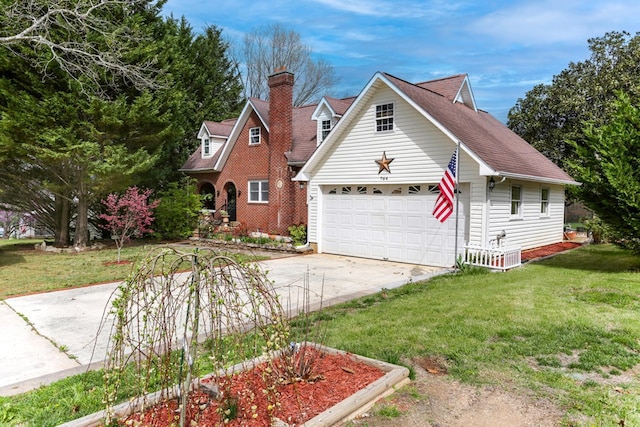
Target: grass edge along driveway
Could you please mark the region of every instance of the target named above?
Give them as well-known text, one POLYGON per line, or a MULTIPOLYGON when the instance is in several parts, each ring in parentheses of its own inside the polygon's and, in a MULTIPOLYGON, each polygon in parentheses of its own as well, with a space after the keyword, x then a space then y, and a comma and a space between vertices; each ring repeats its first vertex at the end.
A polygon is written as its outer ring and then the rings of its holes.
MULTIPOLYGON (((640 360, 640 256, 609 246, 588 246, 505 273, 491 274, 474 270, 462 274, 442 276, 326 309, 314 316, 321 325, 314 329, 327 333, 323 340, 327 345, 378 359, 410 365, 412 360, 425 356, 435 356, 447 360, 449 375, 466 383, 495 385, 513 392, 549 399, 566 411, 563 426, 640 426, 640 384, 636 375, 640 360)), ((101 381, 98 374, 74 377, 33 392, 10 398, 0 398, 0 424, 54 425, 100 409, 101 381)))

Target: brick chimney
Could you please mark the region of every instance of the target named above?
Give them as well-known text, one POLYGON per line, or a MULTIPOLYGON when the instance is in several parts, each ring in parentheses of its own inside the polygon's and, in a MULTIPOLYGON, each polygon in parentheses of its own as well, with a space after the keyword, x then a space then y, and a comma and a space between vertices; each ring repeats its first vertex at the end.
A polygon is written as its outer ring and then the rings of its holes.
POLYGON ((291 150, 293 137, 293 97, 294 75, 282 67, 275 71, 268 79, 268 85, 270 90, 269 97, 269 179, 270 186, 269 193, 269 232, 273 231, 285 235, 289 226, 293 224, 294 210, 294 185, 292 181, 285 153, 291 150))
POLYGON ((269 97, 269 111, 270 143, 273 147, 274 142, 279 146, 283 147, 283 153, 290 149, 292 141, 292 123, 294 75, 282 67, 269 77, 268 84, 270 90, 269 97))

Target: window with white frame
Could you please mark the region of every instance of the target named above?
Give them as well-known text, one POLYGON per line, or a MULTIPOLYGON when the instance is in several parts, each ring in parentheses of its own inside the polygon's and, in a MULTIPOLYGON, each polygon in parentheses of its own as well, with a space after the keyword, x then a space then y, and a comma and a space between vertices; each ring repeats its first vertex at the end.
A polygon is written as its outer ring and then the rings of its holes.
POLYGON ((321 136, 323 142, 325 140, 332 128, 331 124, 331 120, 322 120, 321 125, 321 136))
POLYGON ((250 137, 249 144, 251 145, 255 145, 260 144, 260 140, 261 132, 260 127, 253 127, 255 128, 250 128, 249 133, 250 131, 250 137))
POLYGON ((512 217, 521 217, 522 207, 522 187, 514 184, 511 188, 511 213, 510 211, 512 217))
POLYGON ((203 138, 203 156, 210 156, 211 154, 211 143, 209 138, 205 138, 204 140, 203 138))
POLYGON ((394 128, 394 103, 390 103, 386 104, 376 105, 376 132, 392 131, 394 128))
POLYGON ((550 190, 547 188, 543 188, 541 189, 540 198, 540 214, 543 216, 548 216, 549 214, 549 198, 550 190))
POLYGON ((249 181, 249 202, 262 203, 267 203, 269 200, 269 184, 268 180, 261 180, 257 181, 249 181))

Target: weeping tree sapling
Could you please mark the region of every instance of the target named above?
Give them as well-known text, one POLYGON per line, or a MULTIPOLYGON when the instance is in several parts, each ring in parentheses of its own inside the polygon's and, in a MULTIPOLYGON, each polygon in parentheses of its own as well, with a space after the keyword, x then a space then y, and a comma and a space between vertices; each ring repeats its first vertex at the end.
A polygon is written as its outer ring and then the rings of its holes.
POLYGON ((128 189, 124 195, 120 196, 116 193, 112 193, 105 199, 102 202, 106 209, 106 213, 101 214, 99 217, 107 222, 102 227, 111 232, 113 240, 114 240, 118 251, 118 262, 120 262, 120 257, 121 249, 126 241, 127 241, 133 236, 139 236, 151 231, 150 226, 154 220, 153 209, 159 205, 159 199, 149 203, 148 199, 151 193, 151 190, 140 191, 137 187, 133 186, 128 189))

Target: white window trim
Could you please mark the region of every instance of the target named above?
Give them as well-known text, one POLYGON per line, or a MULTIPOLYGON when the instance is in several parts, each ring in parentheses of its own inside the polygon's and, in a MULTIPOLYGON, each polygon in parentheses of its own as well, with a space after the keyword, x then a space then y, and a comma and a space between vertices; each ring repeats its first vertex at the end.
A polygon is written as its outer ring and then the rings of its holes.
POLYGON ((321 141, 324 141, 332 129, 332 122, 329 118, 325 120, 321 120, 320 123, 321 141), (328 123, 328 127, 329 128, 325 129, 325 124, 328 123))
POLYGON ((249 145, 259 145, 261 142, 261 128, 259 127, 254 127, 249 129, 249 145), (257 136, 257 142, 253 142, 255 136, 257 136), (257 135, 254 135, 254 131, 256 131, 257 129, 257 135))
POLYGON ((511 185, 510 190, 510 196, 509 211, 511 219, 522 219, 523 205, 522 206, 523 196, 523 185, 511 185), (512 209, 514 201, 513 196, 513 188, 519 188, 520 192, 520 198, 517 200, 518 204, 518 208, 517 213, 514 214, 512 209))
POLYGON ((542 187, 540 190, 540 216, 543 217, 549 217, 550 215, 550 197, 551 193, 550 188, 546 187, 542 187), (544 190, 545 191, 547 192, 547 196, 546 200, 542 198, 544 190), (546 202, 546 211, 543 211, 543 207, 546 202))
MULTIPOLYGON (((374 124, 376 133, 394 132, 395 128, 395 103, 391 102, 386 102, 388 103, 383 103, 375 105, 375 120, 374 124), (392 114, 378 117, 378 107, 388 106, 389 105, 391 106, 392 114), (380 121, 388 120, 389 118, 390 120, 391 129, 383 129, 379 130, 379 120, 380 121)), ((389 126, 389 122, 385 125, 380 125, 381 126, 389 126)))
POLYGON ((247 197, 248 203, 257 203, 266 204, 269 202, 268 197, 268 187, 269 183, 267 179, 263 180, 252 180, 248 181, 247 188, 247 197), (252 196, 251 185, 255 183, 259 184, 258 185, 258 200, 252 200, 252 196), (265 183, 267 186, 266 195, 267 199, 265 201, 263 198, 263 194, 265 191, 263 187, 265 183))
POLYGON ((203 138, 202 143, 202 156, 205 157, 211 157, 213 153, 212 152, 211 148, 212 146, 210 138, 203 138))

